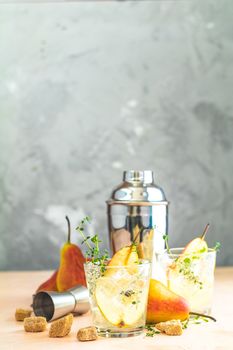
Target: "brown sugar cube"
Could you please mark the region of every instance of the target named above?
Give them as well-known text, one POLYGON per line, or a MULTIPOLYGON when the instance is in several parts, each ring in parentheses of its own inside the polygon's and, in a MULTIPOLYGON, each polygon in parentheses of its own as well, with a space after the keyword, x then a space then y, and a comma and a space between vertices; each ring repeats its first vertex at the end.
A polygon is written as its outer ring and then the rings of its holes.
POLYGON ((28 317, 24 319, 24 328, 26 332, 41 332, 45 331, 47 326, 47 322, 45 317, 28 317))
POLYGON ((174 335, 172 336, 182 335, 183 331, 181 322, 179 321, 181 320, 170 320, 172 321, 163 322, 156 324, 156 328, 162 332, 163 332, 168 335, 174 335))
POLYGON ((25 321, 23 320, 27 317, 30 317, 32 313, 32 310, 28 309, 17 308, 15 312, 15 317, 16 321, 25 321))
POLYGON ((71 314, 69 314, 53 322, 52 323, 50 327, 49 333, 49 337, 63 337, 69 334, 70 332, 73 321, 73 315, 71 314))
POLYGON ((77 337, 79 341, 92 341, 97 339, 98 338, 97 333, 97 331, 95 327, 91 326, 89 327, 87 327, 79 329, 78 334, 77 332, 77 337))

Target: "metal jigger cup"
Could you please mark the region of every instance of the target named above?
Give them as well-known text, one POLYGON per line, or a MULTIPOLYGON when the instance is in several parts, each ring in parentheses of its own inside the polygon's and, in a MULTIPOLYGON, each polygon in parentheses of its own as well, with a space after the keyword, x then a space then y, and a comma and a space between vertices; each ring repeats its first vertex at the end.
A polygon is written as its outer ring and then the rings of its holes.
POLYGON ((88 289, 80 285, 63 292, 41 291, 36 294, 33 298, 33 303, 32 305, 35 316, 41 316, 45 317, 47 321, 51 321, 61 317, 71 312, 80 314, 84 314, 88 311, 90 307, 89 302, 89 298, 88 289))

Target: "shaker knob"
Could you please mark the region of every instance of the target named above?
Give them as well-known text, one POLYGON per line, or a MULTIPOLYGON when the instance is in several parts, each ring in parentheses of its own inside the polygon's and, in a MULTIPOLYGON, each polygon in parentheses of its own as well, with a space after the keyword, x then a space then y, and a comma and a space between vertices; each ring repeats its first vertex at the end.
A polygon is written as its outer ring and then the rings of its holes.
POLYGON ((153 171, 149 170, 139 171, 141 170, 128 170, 123 172, 123 181, 130 182, 143 182, 148 184, 153 183, 153 171))

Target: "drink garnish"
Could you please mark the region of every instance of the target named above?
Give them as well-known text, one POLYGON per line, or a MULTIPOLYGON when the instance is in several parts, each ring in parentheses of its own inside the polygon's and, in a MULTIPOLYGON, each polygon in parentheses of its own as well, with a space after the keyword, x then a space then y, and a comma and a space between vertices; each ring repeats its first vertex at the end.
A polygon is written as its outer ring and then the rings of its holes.
MULTIPOLYGON (((203 282, 199 280, 199 279, 191 269, 192 265, 195 260, 201 259, 203 253, 208 252, 208 246, 205 240, 204 240, 208 230, 210 226, 209 222, 205 227, 203 232, 201 236, 192 240, 192 241, 187 244, 180 256, 179 256, 173 261, 169 267, 169 270, 174 271, 182 275, 188 280, 192 283, 196 285, 201 289, 203 288, 203 282)), ((173 255, 168 243, 168 235, 163 236, 165 244, 167 251, 171 256, 173 255)), ((220 243, 217 241, 213 249, 214 250, 218 251, 220 247, 220 243)))
POLYGON ((84 231, 86 224, 91 222, 91 221, 90 217, 86 216, 87 217, 84 217, 76 228, 76 230, 80 233, 83 238, 82 244, 84 244, 87 246, 86 257, 90 259, 92 263, 96 265, 100 265, 101 267, 102 272, 103 272, 106 264, 107 259, 109 258, 109 254, 107 250, 106 249, 102 251, 100 250, 99 243, 103 242, 99 239, 99 238, 98 234, 97 234, 90 236, 86 236, 84 232, 84 231))

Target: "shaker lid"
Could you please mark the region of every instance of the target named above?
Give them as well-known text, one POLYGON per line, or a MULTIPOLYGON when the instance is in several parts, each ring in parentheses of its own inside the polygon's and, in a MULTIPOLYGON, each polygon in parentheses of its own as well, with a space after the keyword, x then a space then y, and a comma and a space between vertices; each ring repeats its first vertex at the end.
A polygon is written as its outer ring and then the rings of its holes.
POLYGON ((123 182, 113 190, 110 199, 106 202, 109 204, 115 204, 119 203, 126 204, 130 205, 131 204, 135 205, 138 201, 140 205, 163 204, 168 204, 163 190, 158 186, 154 183, 153 171, 149 170, 128 170, 123 172, 123 182))

